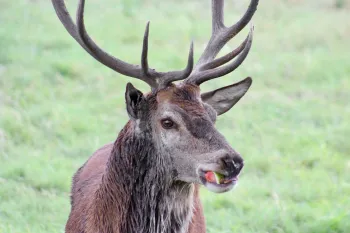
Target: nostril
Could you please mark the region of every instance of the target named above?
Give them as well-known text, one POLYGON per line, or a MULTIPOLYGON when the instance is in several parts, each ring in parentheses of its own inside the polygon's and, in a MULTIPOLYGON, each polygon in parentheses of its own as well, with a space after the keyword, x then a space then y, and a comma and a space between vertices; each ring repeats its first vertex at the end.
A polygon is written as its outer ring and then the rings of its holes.
POLYGON ((223 158, 222 157, 222 162, 226 170, 233 175, 238 175, 242 169, 244 165, 243 159, 238 155, 228 155, 223 158))
POLYGON ((235 168, 234 163, 232 157, 233 156, 227 155, 223 158, 222 159, 223 165, 227 168, 234 170, 235 168))
POLYGON ((236 152, 227 152, 229 153, 225 153, 219 160, 219 162, 223 168, 225 170, 230 173, 238 175, 240 171, 241 171, 244 165, 244 162, 242 157, 236 152))
POLYGON ((235 156, 232 161, 233 165, 235 168, 235 169, 240 171, 243 167, 244 165, 243 159, 239 156, 235 156))

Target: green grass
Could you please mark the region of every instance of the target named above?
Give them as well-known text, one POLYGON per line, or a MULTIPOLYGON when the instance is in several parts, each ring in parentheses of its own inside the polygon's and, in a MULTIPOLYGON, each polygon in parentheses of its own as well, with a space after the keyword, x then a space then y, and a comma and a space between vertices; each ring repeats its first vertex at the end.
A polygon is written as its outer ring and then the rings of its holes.
MULTIPOLYGON (((237 151, 243 153, 246 163, 239 186, 233 191, 219 195, 202 190, 208 233, 250 232, 337 233, 350 231, 350 27, 350 13, 348 8, 336 9, 332 0, 312 1, 289 1, 261 0, 258 11, 254 19, 255 33, 253 48, 248 58, 238 70, 224 78, 206 84, 204 90, 213 89, 252 76, 254 80, 253 87, 239 104, 230 112, 219 118, 217 126, 237 151)), ((123 97, 125 85, 130 79, 115 73, 97 63, 72 40, 59 22, 49 0, 20 0, 16 1, 0 0, 0 233, 25 233, 62 232, 70 210, 69 195, 72 174, 96 149, 114 139, 127 120, 123 97)), ((183 1, 134 0, 130 1, 98 1, 88 0, 87 5, 87 29, 102 47, 119 57, 130 62, 139 63, 143 31, 147 20, 151 20, 150 45, 150 64, 160 70, 175 69, 185 66, 187 51, 192 37, 195 42, 196 59, 207 42, 210 33, 209 0, 183 1)), ((230 1, 227 7, 227 22, 235 22, 246 8, 248 2, 230 1)), ((236 46, 246 36, 247 29, 223 49, 225 53, 236 46)), ((138 87, 147 92, 148 87, 140 81, 130 80, 138 87)), ((68 1, 71 12, 75 12, 76 1, 68 1)))

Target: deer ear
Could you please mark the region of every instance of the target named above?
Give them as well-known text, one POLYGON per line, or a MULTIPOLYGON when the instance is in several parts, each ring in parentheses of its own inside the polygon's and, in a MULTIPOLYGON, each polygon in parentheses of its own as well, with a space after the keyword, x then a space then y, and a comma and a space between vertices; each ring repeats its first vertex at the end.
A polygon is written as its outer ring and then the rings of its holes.
POLYGON ((228 86, 209 92, 204 93, 201 95, 202 101, 208 104, 215 109, 218 115, 220 115, 226 112, 232 108, 245 94, 248 90, 252 83, 252 79, 249 77, 239 82, 232 85, 228 86))
POLYGON ((136 119, 139 119, 140 116, 141 104, 143 102, 144 98, 143 93, 137 89, 130 83, 128 83, 126 87, 125 98, 127 110, 129 117, 136 119))

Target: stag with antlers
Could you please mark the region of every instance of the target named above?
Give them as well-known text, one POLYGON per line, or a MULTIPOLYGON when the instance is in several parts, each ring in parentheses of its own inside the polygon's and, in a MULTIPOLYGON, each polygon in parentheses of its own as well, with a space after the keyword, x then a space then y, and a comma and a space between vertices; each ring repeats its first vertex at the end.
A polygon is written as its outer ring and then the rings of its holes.
POLYGON ((243 167, 243 158, 228 143, 215 127, 216 118, 233 107, 248 90, 252 82, 251 77, 234 84, 201 94, 200 85, 209 80, 224 76, 235 70, 246 58, 251 47, 253 32, 252 25, 247 37, 238 48, 221 57, 216 58, 222 47, 249 23, 257 8, 258 0, 252 0, 245 14, 236 24, 228 27, 224 25, 224 0, 212 0, 212 35, 203 53, 195 65, 193 59, 193 43, 190 47, 187 65, 182 71, 158 72, 148 66, 148 46, 149 24, 147 24, 143 40, 141 59, 141 65, 130 64, 110 55, 99 47, 87 33, 84 23, 84 0, 80 0, 77 13, 77 19, 75 24, 67 11, 64 0, 51 0, 60 20, 71 36, 92 56, 99 62, 121 74, 144 81, 151 87, 151 92, 144 94, 128 82, 125 94, 126 108, 130 119, 118 136, 114 143, 108 144, 96 151, 74 175, 71 200, 71 211, 66 227, 66 233, 205 233, 204 215, 198 192, 200 184, 214 192, 225 192, 233 188, 243 167))

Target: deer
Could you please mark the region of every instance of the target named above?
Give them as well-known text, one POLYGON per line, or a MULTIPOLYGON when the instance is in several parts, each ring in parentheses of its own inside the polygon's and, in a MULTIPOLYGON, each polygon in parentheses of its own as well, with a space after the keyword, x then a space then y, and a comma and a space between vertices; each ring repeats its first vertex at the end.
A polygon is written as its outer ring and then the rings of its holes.
POLYGON ((208 43, 196 64, 194 64, 193 41, 189 50, 186 67, 182 70, 159 72, 149 66, 148 57, 149 21, 144 32, 140 65, 135 65, 121 60, 109 54, 99 47, 88 34, 84 22, 85 0, 79 0, 76 20, 74 24, 63 0, 51 0, 58 17, 65 28, 81 47, 99 62, 120 74, 144 81, 150 86, 150 92, 144 94, 130 83, 126 84, 125 97, 126 109, 129 119, 114 141, 97 150, 77 171, 73 177, 71 193, 71 210, 65 229, 65 233, 206 233, 206 228, 203 208, 198 191, 202 186, 215 193, 222 193, 230 190, 236 185, 244 164, 242 156, 232 148, 225 138, 215 127, 216 118, 228 111, 246 94, 253 80, 249 77, 239 82, 212 91, 201 93, 200 86, 204 82, 224 76, 232 72, 243 63, 251 48, 253 37, 253 28, 252 23, 247 37, 238 47, 225 55, 217 58, 222 48, 250 22, 257 9, 259 0, 252 0, 247 10, 238 22, 229 27, 224 25, 224 0, 212 0, 212 33, 208 43))

